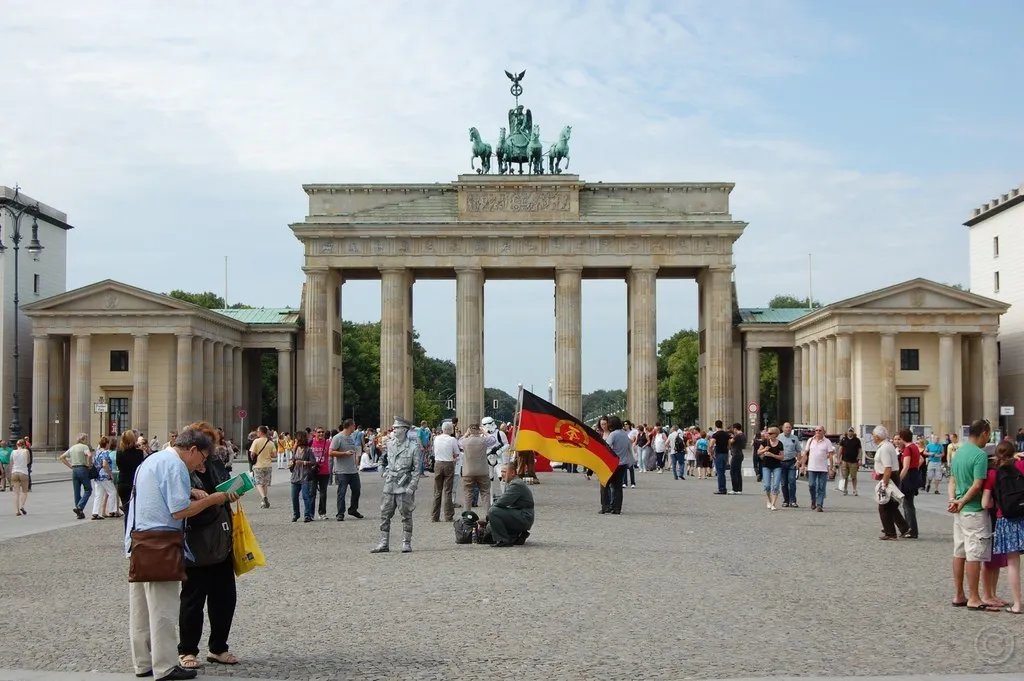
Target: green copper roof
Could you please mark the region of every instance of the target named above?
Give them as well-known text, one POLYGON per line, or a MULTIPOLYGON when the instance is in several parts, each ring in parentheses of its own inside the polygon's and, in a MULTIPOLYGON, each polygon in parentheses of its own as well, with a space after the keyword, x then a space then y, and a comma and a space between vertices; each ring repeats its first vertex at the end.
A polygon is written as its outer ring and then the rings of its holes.
POLYGON ((290 308, 253 308, 249 309, 215 309, 211 311, 246 324, 296 324, 298 320, 298 311, 290 308))
POLYGON ((740 324, 786 324, 794 321, 812 312, 812 309, 800 308, 740 308, 740 324))

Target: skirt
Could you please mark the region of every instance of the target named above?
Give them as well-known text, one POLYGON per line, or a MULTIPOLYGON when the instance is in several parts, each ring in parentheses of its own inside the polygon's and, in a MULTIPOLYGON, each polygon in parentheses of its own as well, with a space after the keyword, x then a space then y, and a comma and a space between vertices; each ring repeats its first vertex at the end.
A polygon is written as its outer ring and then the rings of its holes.
POLYGON ((711 458, 709 454, 705 453, 700 453, 702 454, 698 454, 698 467, 705 468, 711 468, 711 458))
POLYGON ((1024 518, 1011 519, 999 517, 996 522, 992 552, 993 554, 1024 553, 1024 518))

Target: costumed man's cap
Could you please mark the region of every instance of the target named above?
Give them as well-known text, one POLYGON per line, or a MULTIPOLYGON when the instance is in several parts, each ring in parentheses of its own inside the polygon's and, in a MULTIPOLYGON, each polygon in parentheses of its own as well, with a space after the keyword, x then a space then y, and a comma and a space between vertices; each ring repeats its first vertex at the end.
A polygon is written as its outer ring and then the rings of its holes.
POLYGON ((393 425, 392 423, 392 428, 404 428, 408 429, 413 427, 413 424, 409 421, 399 416, 396 416, 393 425))

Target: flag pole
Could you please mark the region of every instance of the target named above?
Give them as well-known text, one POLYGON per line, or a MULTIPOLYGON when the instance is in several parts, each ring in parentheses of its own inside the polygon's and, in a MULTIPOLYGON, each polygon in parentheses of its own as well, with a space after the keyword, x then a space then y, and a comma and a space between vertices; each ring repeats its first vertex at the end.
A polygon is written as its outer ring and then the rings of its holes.
POLYGON ((517 403, 513 419, 513 437, 511 447, 512 451, 516 453, 516 442, 518 438, 521 422, 521 414, 523 398, 523 388, 522 384, 518 384, 518 390, 517 403))

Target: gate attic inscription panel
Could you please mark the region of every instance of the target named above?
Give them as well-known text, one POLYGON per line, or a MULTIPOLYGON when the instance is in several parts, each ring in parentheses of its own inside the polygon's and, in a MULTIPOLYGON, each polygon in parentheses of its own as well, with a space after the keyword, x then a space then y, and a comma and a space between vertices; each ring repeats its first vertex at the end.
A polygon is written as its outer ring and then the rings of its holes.
MULTIPOLYGON (((731 349, 731 312, 709 316, 708 305, 731 307, 732 247, 747 226, 729 214, 730 183, 588 183, 573 174, 520 176, 462 175, 455 182, 427 184, 319 184, 303 186, 309 198, 309 212, 304 221, 290 226, 303 245, 308 290, 319 272, 331 273, 333 281, 386 278, 381 270, 389 271, 389 301, 401 300, 393 311, 382 306, 382 329, 404 329, 411 317, 412 295, 398 296, 394 286, 411 286, 415 278, 456 278, 470 303, 457 305, 458 326, 473 332, 459 335, 457 357, 466 358, 471 370, 457 364, 458 383, 467 398, 459 401, 459 418, 482 416, 482 336, 483 282, 488 278, 556 278, 556 308, 573 317, 580 304, 577 278, 608 277, 626 279, 631 305, 655 305, 653 283, 658 277, 697 278, 706 304, 700 327, 706 332, 706 356, 722 355, 708 365, 727 366, 731 349), (396 270, 407 271, 399 280, 396 270)), ((629 402, 633 421, 657 420, 656 375, 654 325, 650 316, 631 314, 629 318, 629 402)), ((556 395, 561 407, 578 412, 579 343, 556 343, 556 395)), ((711 395, 706 415, 732 419, 731 389, 726 371, 711 372, 716 386, 702 385, 701 396, 711 395)), ((412 386, 382 381, 381 419, 402 415, 411 403, 412 386)), ((340 399, 331 401, 333 413, 325 413, 326 399, 307 389, 305 404, 307 422, 328 425, 341 421, 340 399)), ((306 374, 340 372, 341 358, 327 352, 306 353, 306 358, 325 358, 329 366, 305 364, 306 374)), ((406 357, 382 357, 381 371, 405 375, 406 357)), ((308 335, 331 324, 307 324, 307 348, 322 341, 308 335)), ((306 316, 327 318, 336 311, 306 307, 306 316)), ((576 325, 570 323, 558 338, 571 336, 576 325)))

